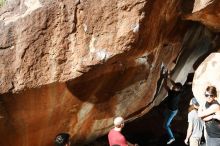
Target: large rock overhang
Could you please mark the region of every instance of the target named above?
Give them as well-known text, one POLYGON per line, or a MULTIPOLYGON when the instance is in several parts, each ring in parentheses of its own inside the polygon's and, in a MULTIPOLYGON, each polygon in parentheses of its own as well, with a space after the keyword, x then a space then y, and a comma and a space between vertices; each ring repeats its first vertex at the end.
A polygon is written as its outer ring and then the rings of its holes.
POLYGON ((0 10, 0 79, 0 90, 1 96, 0 101, 0 136, 6 141, 0 141, 0 145, 48 145, 52 145, 53 139, 56 134, 64 131, 70 133, 73 143, 84 143, 92 140, 101 135, 106 134, 111 127, 113 117, 120 115, 125 117, 128 122, 146 113, 153 107, 161 102, 164 98, 165 93, 161 87, 162 80, 160 76, 162 65, 172 70, 172 76, 176 81, 185 82, 187 73, 192 71, 198 59, 213 51, 212 47, 213 33, 203 26, 181 20, 181 7, 182 1, 177 0, 173 1, 167 0, 163 2, 159 0, 113 1, 84 0, 46 1, 31 1, 11 1, 0 10))

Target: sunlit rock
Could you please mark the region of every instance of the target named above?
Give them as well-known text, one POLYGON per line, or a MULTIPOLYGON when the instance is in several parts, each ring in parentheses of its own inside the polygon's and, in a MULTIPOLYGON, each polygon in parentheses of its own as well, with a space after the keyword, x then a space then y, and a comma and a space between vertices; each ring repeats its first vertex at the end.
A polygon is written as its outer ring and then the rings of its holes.
POLYGON ((220 32, 220 10, 219 12, 220 6, 220 1, 218 0, 195 0, 194 7, 192 11, 192 13, 185 15, 183 18, 187 20, 197 21, 200 22, 205 25, 209 28, 213 30, 213 31, 220 32))
POLYGON ((192 10, 193 13, 199 11, 203 9, 207 6, 213 2, 213 0, 195 0, 194 3, 193 12, 192 10))
POLYGON ((0 146, 13 145, 32 146, 53 146, 53 139, 58 132, 70 132, 72 144, 76 145, 87 142, 107 133, 112 126, 112 119, 119 115, 124 117, 128 122, 145 114, 152 108, 160 103, 165 97, 165 93, 162 87, 161 66, 165 66, 170 69, 174 80, 184 82, 188 73, 192 70, 192 66, 198 57, 211 50, 209 46, 213 34, 203 26, 188 23, 181 19, 181 11, 182 0, 153 0, 149 1, 143 0, 130 0, 124 1, 120 0, 66 0, 60 1, 48 0, 44 1, 40 0, 11 0, 0 9, 0 95, 0 136, 4 141, 0 140, 0 146))
POLYGON ((207 87, 208 86, 215 86, 217 89, 218 94, 218 98, 219 100, 220 90, 220 76, 219 71, 220 73, 220 53, 212 53, 206 58, 198 68, 195 73, 193 81, 193 91, 194 95, 202 104, 206 101, 204 96, 205 90, 207 87))

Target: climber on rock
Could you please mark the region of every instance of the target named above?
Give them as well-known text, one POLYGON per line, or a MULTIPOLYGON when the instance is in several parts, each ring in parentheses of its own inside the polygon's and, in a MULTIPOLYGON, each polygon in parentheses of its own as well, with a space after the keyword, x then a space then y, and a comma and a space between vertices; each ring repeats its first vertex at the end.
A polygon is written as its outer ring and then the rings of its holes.
POLYGON ((176 83, 171 79, 169 74, 167 70, 163 73, 164 83, 164 87, 167 91, 168 92, 168 96, 166 97, 167 105, 167 109, 165 111, 165 116, 164 127, 169 137, 169 141, 168 139, 167 144, 170 144, 174 142, 175 140, 175 138, 171 129, 170 126, 173 119, 176 115, 178 111, 178 107, 180 96, 180 95, 182 88, 182 84, 179 82, 176 83), (168 87, 167 81, 171 81, 170 82, 172 85, 172 89, 169 85, 168 87))

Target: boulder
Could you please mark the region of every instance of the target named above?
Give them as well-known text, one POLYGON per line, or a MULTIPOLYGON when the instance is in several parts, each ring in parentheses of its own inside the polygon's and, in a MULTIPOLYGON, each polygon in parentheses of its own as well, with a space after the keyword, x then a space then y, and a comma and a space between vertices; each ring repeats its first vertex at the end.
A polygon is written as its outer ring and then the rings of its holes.
POLYGON ((193 81, 193 85, 192 87, 194 95, 202 105, 205 103, 205 96, 204 96, 207 86, 214 86, 217 88, 218 98, 219 102, 220 100, 219 96, 220 90, 220 82, 219 84, 220 77, 219 73, 218 73, 220 69, 220 53, 212 53, 203 61, 196 71, 194 77, 193 81))
POLYGON ((165 96, 162 86, 161 69, 165 67, 171 70, 173 79, 184 83, 187 74, 192 70, 194 62, 202 55, 211 50, 209 46, 212 39, 212 33, 203 26, 181 21, 181 0, 152 0, 148 1, 144 0, 72 0, 8 0, 0 10, 0 111, 0 145, 47 146, 52 146, 55 135, 60 132, 70 132, 72 144, 79 145, 91 141, 102 135, 106 134, 113 124, 113 118, 119 115, 125 117, 126 121, 131 121, 145 114, 153 107, 161 102, 165 96))

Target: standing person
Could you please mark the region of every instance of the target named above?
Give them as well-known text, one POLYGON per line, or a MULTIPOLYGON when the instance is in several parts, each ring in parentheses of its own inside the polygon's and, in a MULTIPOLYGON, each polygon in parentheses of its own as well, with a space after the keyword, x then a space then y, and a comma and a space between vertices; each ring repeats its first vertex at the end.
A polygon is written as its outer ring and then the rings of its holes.
POLYGON ((121 131, 124 126, 124 119, 121 117, 116 117, 114 120, 114 128, 110 130, 109 134, 108 132, 108 137, 109 145, 111 146, 115 145, 126 146, 139 146, 136 144, 132 144, 127 141, 126 141, 125 137, 121 134, 121 131))
POLYGON ((182 84, 179 82, 175 83, 169 76, 166 72, 167 75, 164 76, 164 87, 167 91, 168 92, 167 101, 167 108, 165 114, 165 118, 164 127, 169 137, 168 141, 167 142, 168 145, 174 142, 175 140, 175 138, 171 129, 170 126, 173 119, 176 115, 178 111, 178 106, 180 98, 180 94, 182 89, 182 84), (172 83, 172 88, 168 86, 167 81, 170 81, 171 85, 172 83))
POLYGON ((69 139, 70 135, 67 133, 59 133, 55 138, 54 142, 55 146, 70 146, 70 140, 69 139))
POLYGON ((200 141, 202 136, 203 130, 203 126, 204 124, 201 118, 198 117, 198 112, 199 104, 196 99, 195 97, 191 99, 190 104, 188 116, 188 123, 187 134, 185 140, 184 139, 185 144, 189 145, 188 144, 188 141, 190 146, 200 146, 200 141))
POLYGON ((216 116, 220 114, 220 105, 217 100, 217 92, 216 87, 212 86, 208 86, 206 89, 205 93, 206 101, 205 105, 205 109, 199 108, 198 112, 198 116, 202 118, 205 122, 205 126, 207 135, 206 140, 207 146, 220 146, 220 121, 216 119, 216 116))

